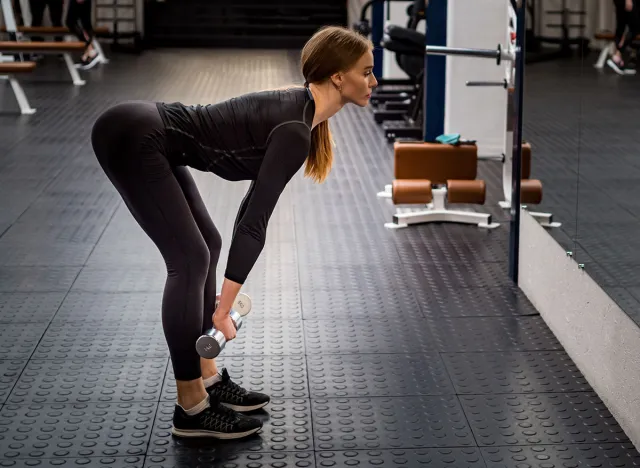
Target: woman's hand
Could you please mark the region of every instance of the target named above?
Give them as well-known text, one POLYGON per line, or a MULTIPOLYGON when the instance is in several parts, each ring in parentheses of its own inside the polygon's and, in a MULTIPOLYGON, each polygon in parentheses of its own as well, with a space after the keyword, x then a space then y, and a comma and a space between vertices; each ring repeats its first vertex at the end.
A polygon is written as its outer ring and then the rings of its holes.
POLYGON ((237 331, 234 323, 230 317, 229 313, 230 311, 225 312, 218 309, 214 312, 213 317, 213 325, 215 329, 223 333, 226 341, 230 341, 234 339, 237 331))
POLYGON ((626 0, 625 5, 625 10, 629 12, 631 12, 633 9, 633 0, 626 0))

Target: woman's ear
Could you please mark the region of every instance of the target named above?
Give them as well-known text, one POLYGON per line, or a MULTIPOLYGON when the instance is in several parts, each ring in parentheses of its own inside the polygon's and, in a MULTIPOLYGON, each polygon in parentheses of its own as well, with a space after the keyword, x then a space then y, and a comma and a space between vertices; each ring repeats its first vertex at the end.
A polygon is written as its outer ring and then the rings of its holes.
POLYGON ((337 89, 341 91, 343 84, 343 78, 342 73, 337 73, 331 76, 331 78, 332 82, 337 89))

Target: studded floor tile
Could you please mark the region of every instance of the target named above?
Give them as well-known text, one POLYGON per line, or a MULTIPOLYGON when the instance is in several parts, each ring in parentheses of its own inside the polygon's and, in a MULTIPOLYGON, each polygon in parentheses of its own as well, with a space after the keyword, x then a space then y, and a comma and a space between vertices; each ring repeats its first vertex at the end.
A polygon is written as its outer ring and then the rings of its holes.
POLYGON ((55 293, 0 293, 0 323, 48 323, 56 313, 62 302, 66 294, 61 292, 55 293))
POLYGON ((0 359, 4 360, 25 359, 31 356, 43 335, 47 326, 47 323, 10 323, 8 324, 0 324, 0 359))
POLYGON ((161 322, 142 322, 138 323, 103 321, 101 322, 60 322, 52 323, 42 338, 33 354, 33 359, 57 360, 64 359, 135 358, 167 358, 169 354, 161 322))
POLYGON ((449 353, 441 355, 458 394, 538 393, 563 392, 583 392, 592 391, 591 387, 573 362, 564 351, 558 351, 552 352, 539 352, 481 353, 449 353))
POLYGON ((15 266, 0 266, 0 292, 67 292, 71 287, 81 267, 37 267, 15 266))
POLYGON ((346 289, 351 291, 360 290, 364 296, 369 292, 378 289, 380 285, 387 285, 392 288, 396 287, 401 291, 406 291, 406 276, 402 264, 396 262, 385 264, 379 263, 312 266, 300 270, 300 286, 302 291, 312 290, 320 286, 325 289, 334 290, 346 289))
POLYGON ((25 359, 21 360, 0 360, 0 405, 2 405, 7 399, 11 391, 18 380, 28 361, 25 359))
POLYGON ((302 320, 285 320, 281 321, 271 320, 258 320, 254 315, 248 316, 236 338, 227 344, 222 352, 225 357, 250 355, 255 356, 263 356, 267 355, 276 356, 305 354, 305 340, 302 320))
POLYGON ((146 452, 158 403, 116 404, 93 404, 55 404, 5 405, 0 412, 0 459, 30 458, 35 459, 140 456, 146 452), (19 427, 20 431, 13 429, 19 427))
POLYGON ((246 467, 267 468, 315 468, 316 464, 313 452, 277 453, 258 453, 254 452, 248 453, 227 453, 221 451, 211 455, 195 456, 197 455, 175 456, 152 456, 146 458, 145 468, 191 468, 195 466, 213 468, 242 468, 246 467))
POLYGON ((88 266, 82 269, 71 290, 74 292, 116 292, 120 293, 129 292, 150 292, 161 293, 164 289, 166 278, 166 270, 157 268, 136 266, 124 267, 106 267, 88 266))
POLYGON ((98 322, 106 321, 111 322, 157 322, 161 321, 162 294, 152 293, 116 293, 94 292, 70 292, 65 298, 55 316, 54 323, 66 321, 80 323, 89 321, 98 322))
POLYGON ((440 356, 436 352, 426 354, 396 354, 310 355, 306 358, 309 371, 309 382, 312 398, 347 397, 406 396, 456 394, 440 356))
POLYGON ((460 396, 460 400, 479 446, 536 445, 540 444, 551 445, 628 442, 628 438, 605 406, 594 392, 560 393, 548 394, 460 396))
POLYGON ((561 350, 562 347, 541 317, 493 317, 471 318, 446 318, 436 317, 429 320, 429 325, 440 351, 447 352, 511 351, 530 351, 561 350))
POLYGON ((634 468, 640 465, 640 455, 632 444, 576 444, 574 445, 562 445, 515 447, 500 447, 482 448, 482 454, 488 468, 508 468, 514 466, 524 466, 532 468, 563 467, 610 468, 634 468))
POLYGON ((396 244, 400 260, 404 263, 410 263, 415 262, 417 258, 423 259, 427 262, 448 263, 469 263, 474 265, 486 262, 508 263, 508 229, 499 229, 491 231, 481 230, 469 230, 467 226, 445 225, 422 225, 415 229, 398 230, 396 237, 396 244))
POLYGON ((451 290, 459 288, 487 288, 512 284, 508 277, 508 263, 415 263, 404 263, 403 266, 411 285, 416 289, 425 291, 438 290, 451 290))
POLYGON ((522 316, 539 315, 539 313, 533 306, 523 292, 514 286, 506 285, 483 288, 432 289, 428 290, 418 289, 415 293, 420 300, 420 308, 427 317, 471 317, 504 316, 522 316))
MULTIPOLYGON (((233 448, 237 453, 244 452, 305 452, 313 449, 314 445, 311 423, 311 409, 308 399, 274 399, 263 409, 250 415, 263 421, 263 429, 249 438, 233 441, 233 448)), ((174 437, 170 434, 175 404, 168 402, 161 402, 156 417, 148 453, 149 456, 178 456, 198 453, 205 455, 218 451, 220 447, 228 445, 228 441, 203 440, 187 440, 174 437)))
POLYGON ((308 354, 334 354, 399 353, 423 353, 437 350, 434 338, 431 334, 426 319, 398 316, 383 317, 367 318, 350 320, 346 319, 333 321, 327 320, 305 320, 304 325, 306 349, 308 354))
MULTIPOLYGON (((246 356, 226 357, 222 355, 215 360, 219 369, 226 368, 232 380, 242 386, 253 391, 265 393, 273 398, 309 398, 306 363, 304 356, 246 356)), ((174 369, 170 360, 167 374, 164 382, 161 399, 165 401, 176 401, 177 396, 174 369)))
POLYGON ((422 397, 372 398, 341 398, 312 400, 313 424, 316 451, 323 451, 367 449, 413 448, 436 447, 468 447, 475 446, 474 438, 456 396, 421 396, 422 397))
POLYGON ((327 320, 331 319, 336 320, 347 318, 385 317, 395 315, 422 317, 422 312, 411 289, 406 285, 386 285, 382 284, 377 288, 349 289, 345 288, 333 289, 321 286, 311 289, 301 290, 302 308, 303 319, 327 320))
POLYGON ((450 448, 444 449, 430 448, 428 449, 402 449, 380 450, 353 450, 337 452, 324 451, 316 452, 317 468, 333 468, 353 466, 370 468, 379 467, 418 467, 427 466, 435 468, 452 466, 458 468, 487 468, 478 448, 450 448))
POLYGON ((144 464, 144 456, 124 456, 122 457, 101 457, 79 458, 38 459, 28 458, 30 459, 0 459, 0 467, 23 468, 33 467, 42 468, 55 468, 59 467, 68 468, 76 468, 82 466, 89 466, 99 468, 143 468, 144 464))
POLYGON ((148 358, 146 359, 106 359, 62 360, 30 360, 8 398, 7 403, 20 404, 43 403, 86 403, 97 402, 108 403, 151 402, 159 400, 167 366, 167 358, 148 358))

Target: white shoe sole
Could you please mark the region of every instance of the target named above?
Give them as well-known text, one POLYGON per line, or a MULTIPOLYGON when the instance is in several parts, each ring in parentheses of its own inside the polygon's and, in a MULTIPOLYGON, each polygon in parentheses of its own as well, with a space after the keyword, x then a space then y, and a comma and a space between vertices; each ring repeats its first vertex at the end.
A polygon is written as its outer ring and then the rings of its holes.
POLYGON ((262 428, 258 428, 243 432, 239 433, 225 433, 210 431, 187 430, 183 430, 177 429, 174 426, 172 429, 172 433, 174 436, 186 438, 211 438, 227 440, 237 439, 247 437, 257 432, 262 428))
POLYGON ((220 403, 223 405, 237 412, 242 413, 250 412, 255 411, 262 408, 266 406, 269 402, 266 402, 261 404, 250 406, 238 406, 227 403, 220 403))
POLYGON ((624 75, 625 74, 623 70, 619 68, 617 64, 611 59, 608 59, 607 61, 607 65, 616 73, 620 75, 624 75))

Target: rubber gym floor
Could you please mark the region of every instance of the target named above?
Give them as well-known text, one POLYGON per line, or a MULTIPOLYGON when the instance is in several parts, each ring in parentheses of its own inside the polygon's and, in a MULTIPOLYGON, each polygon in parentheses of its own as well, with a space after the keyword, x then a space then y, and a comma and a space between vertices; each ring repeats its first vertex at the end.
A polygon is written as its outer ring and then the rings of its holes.
MULTIPOLYGON (((162 259, 132 218, 96 163, 88 137, 94 119, 107 107, 126 98, 209 103, 247 92, 298 82, 297 54, 278 51, 166 50, 135 56, 112 56, 109 64, 85 74, 89 83, 80 89, 67 83, 63 64, 51 58, 23 83, 37 113, 30 117, 2 114, 0 124, 0 466, 185 467, 469 467, 640 467, 640 456, 528 300, 507 278, 508 222, 496 204, 500 197, 500 165, 481 163, 481 173, 490 187, 488 209, 504 224, 489 233, 470 226, 430 225, 392 231, 383 228, 395 208, 375 195, 392 176, 392 151, 368 110, 348 107, 332 122, 337 145, 336 166, 329 181, 319 187, 298 175, 286 190, 270 222, 267 244, 244 289, 255 302, 246 324, 219 360, 242 385, 271 394, 273 403, 256 415, 264 421, 264 431, 248 440, 229 442, 177 440, 170 435, 175 386, 159 315, 165 272, 162 259)), ((194 174, 227 248, 232 225, 247 183, 228 183, 208 174, 194 174)), ((534 153, 533 173, 543 179, 550 201, 546 206, 562 210, 555 179, 544 179, 553 169, 534 153)), ((541 80, 530 92, 546 93, 543 77, 558 65, 550 64, 529 73, 541 80)), ((541 140, 553 121, 526 127, 541 140)), ((559 138, 534 143, 551 153, 553 143, 569 144, 559 138)), ((544 113, 543 96, 539 97, 530 115, 544 113)), ((226 249, 220 259, 219 280, 226 260, 226 249)), ((3 106, 9 103, 6 87, 3 106)))

